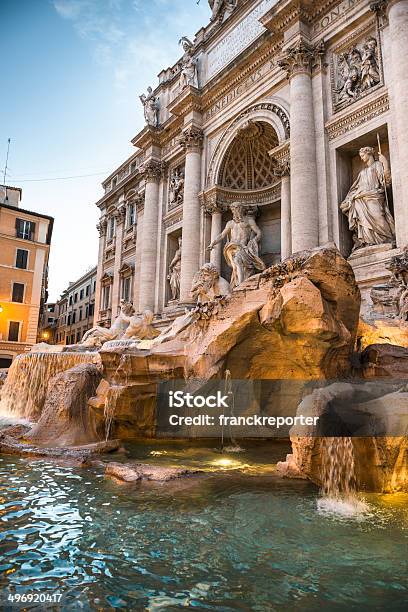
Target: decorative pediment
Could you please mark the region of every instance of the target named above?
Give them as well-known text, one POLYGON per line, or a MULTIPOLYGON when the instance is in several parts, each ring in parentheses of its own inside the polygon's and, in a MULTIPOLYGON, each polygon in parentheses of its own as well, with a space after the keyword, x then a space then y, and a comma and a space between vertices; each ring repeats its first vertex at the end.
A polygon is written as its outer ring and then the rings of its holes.
POLYGON ((133 274, 134 270, 134 264, 132 263, 124 262, 121 267, 119 271, 119 276, 124 277, 130 276, 133 274))
POLYGON ((111 273, 105 272, 102 277, 101 279, 101 283, 104 287, 113 283, 113 274, 111 273))

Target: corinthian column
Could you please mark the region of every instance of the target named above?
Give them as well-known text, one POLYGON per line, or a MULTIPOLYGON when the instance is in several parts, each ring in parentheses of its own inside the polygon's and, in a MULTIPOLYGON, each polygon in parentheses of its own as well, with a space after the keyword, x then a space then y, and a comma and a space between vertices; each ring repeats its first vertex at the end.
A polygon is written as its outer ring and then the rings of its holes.
POLYGON ((125 222, 126 210, 124 204, 120 204, 115 212, 116 225, 115 238, 115 253, 113 277, 112 296, 112 321, 117 315, 119 310, 120 298, 120 280, 121 282, 119 271, 121 267, 123 240, 124 220, 125 222))
POLYGON ((95 299, 94 322, 95 325, 99 319, 99 314, 101 303, 101 279, 103 275, 104 271, 104 261, 106 238, 107 225, 107 221, 106 216, 103 216, 97 225, 97 229, 99 233, 99 247, 98 256, 97 275, 96 280, 95 299))
POLYGON ((186 152, 185 167, 185 175, 183 209, 183 222, 181 267, 180 290, 180 302, 191 303, 191 297, 190 293, 192 284, 193 277, 199 268, 200 246, 200 208, 198 194, 200 190, 201 182, 201 153, 203 137, 202 131, 195 127, 191 127, 184 131, 181 140, 180 140, 186 152))
POLYGON ((290 170, 290 163, 289 159, 283 159, 278 162, 274 168, 274 175, 281 177, 281 260, 285 259, 291 255, 292 251, 291 220, 291 193, 290 170))
POLYGON ((135 260, 135 272, 134 276, 133 299, 133 303, 136 310, 139 310, 140 287, 140 279, 141 259, 142 251, 143 229, 143 220, 144 198, 140 196, 135 200, 137 218, 136 225, 136 237, 135 260))
POLYGON ((285 55, 278 62, 280 66, 286 70, 290 81, 290 133, 291 199, 292 251, 294 252, 315 247, 319 244, 318 225, 317 175, 315 132, 311 72, 314 52, 302 41, 286 51, 285 55))
MULTIPOLYGON (((204 207, 207 214, 211 215, 211 234, 210 243, 213 243, 222 231, 222 209, 215 201, 205 202, 204 207)), ((218 242, 210 251, 210 261, 221 273, 222 255, 222 243, 218 242)))
POLYGON ((394 203, 397 242, 398 246, 405 246, 408 242, 408 220, 407 216, 408 206, 408 84, 408 0, 392 0, 387 3, 389 27, 389 35, 391 55, 390 62, 392 77, 389 87, 393 103, 396 131, 398 169, 399 167, 400 197, 394 203))
POLYGON ((144 166, 143 170, 145 181, 145 199, 141 248, 140 280, 139 285, 139 311, 154 310, 155 296, 156 266, 158 229, 159 205, 159 182, 161 177, 162 163, 155 160, 150 160, 144 166))

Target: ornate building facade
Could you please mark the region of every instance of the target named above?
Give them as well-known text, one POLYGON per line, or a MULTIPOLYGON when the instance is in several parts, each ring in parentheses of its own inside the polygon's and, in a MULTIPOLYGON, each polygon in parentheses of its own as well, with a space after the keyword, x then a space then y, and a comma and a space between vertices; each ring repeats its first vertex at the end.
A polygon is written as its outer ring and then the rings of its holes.
POLYGON ((296 252, 333 242, 351 263, 362 291, 364 308, 369 306, 371 290, 390 278, 389 262, 402 251, 408 239, 408 0, 238 0, 211 3, 213 13, 210 23, 199 31, 192 42, 182 37, 184 54, 180 61, 159 73, 159 85, 140 96, 147 126, 131 140, 136 152, 103 182, 104 196, 96 203, 102 213, 98 227, 100 235, 96 290, 95 321, 108 323, 117 313, 121 298, 132 299, 137 311, 150 310, 165 321, 191 301, 190 291, 194 275, 202 264, 210 260, 229 281, 232 273, 225 259, 221 240, 208 249, 231 218, 230 204, 239 201, 260 229, 259 255, 267 267, 296 252))

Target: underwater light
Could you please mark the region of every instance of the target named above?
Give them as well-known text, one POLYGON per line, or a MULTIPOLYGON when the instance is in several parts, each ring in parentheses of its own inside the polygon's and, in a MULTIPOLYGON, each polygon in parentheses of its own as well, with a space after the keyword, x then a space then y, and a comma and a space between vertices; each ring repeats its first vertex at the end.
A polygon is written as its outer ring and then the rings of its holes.
POLYGON ((241 465, 240 462, 226 458, 220 458, 222 459, 218 459, 213 462, 216 465, 223 467, 228 467, 241 465))

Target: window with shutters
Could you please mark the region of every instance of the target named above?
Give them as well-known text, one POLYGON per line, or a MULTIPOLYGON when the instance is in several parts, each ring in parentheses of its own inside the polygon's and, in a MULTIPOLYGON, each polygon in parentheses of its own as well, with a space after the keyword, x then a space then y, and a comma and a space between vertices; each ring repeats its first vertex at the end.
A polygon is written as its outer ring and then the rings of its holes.
POLYGON ((24 249, 17 249, 16 254, 16 261, 15 266, 20 269, 27 269, 28 263, 28 251, 24 249))
POLYGON ((16 237, 27 240, 34 240, 35 224, 34 222, 16 218, 16 237))
POLYGON ((20 322, 11 321, 9 322, 8 341, 13 342, 18 342, 19 340, 20 328, 20 322))
POLYGON ((23 303, 24 299, 24 288, 25 288, 24 284, 15 282, 13 283, 12 292, 12 302, 16 302, 23 303))
POLYGON ((84 289, 81 289, 80 292, 80 298, 78 299, 82 300, 84 297, 84 289))

